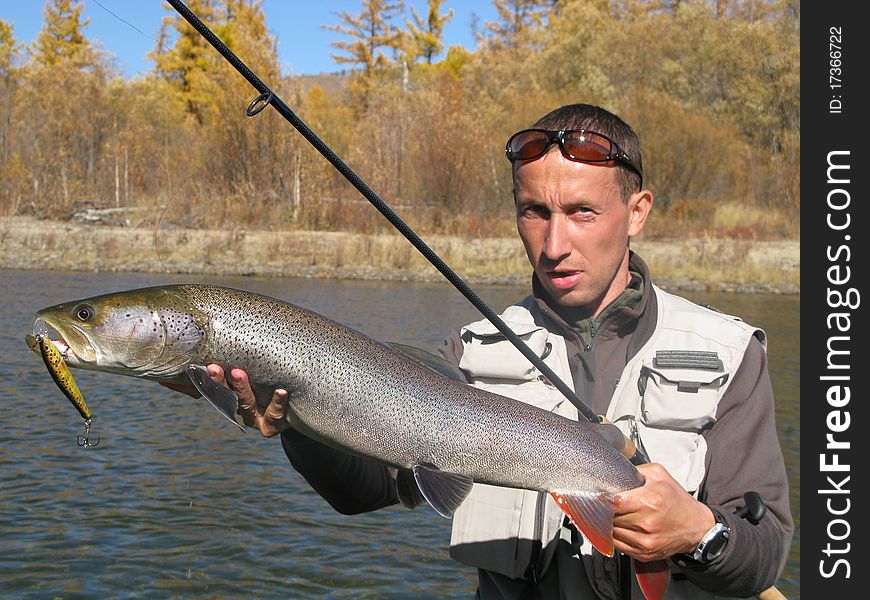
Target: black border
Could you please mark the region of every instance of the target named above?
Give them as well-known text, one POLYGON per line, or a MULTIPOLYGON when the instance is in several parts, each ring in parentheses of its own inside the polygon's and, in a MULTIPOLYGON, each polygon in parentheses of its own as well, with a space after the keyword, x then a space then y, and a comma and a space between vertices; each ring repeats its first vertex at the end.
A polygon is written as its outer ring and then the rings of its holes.
POLYGON ((868 38, 866 8, 861 2, 812 1, 803 3, 801 37, 801 203, 802 210, 801 281, 802 298, 801 307, 801 493, 799 534, 801 591, 804 598, 865 598, 867 584, 862 572, 866 554, 866 490, 870 476, 866 466, 866 445, 860 441, 869 438, 863 368, 868 353, 860 347, 867 339, 864 314, 868 309, 861 302, 870 302, 865 286, 867 257, 865 237, 867 192, 870 175, 866 146, 865 112, 870 110, 868 99, 868 38), (833 382, 820 379, 833 373, 828 367, 828 340, 835 334, 849 339, 839 341, 839 348, 851 353, 840 361, 851 366, 838 374, 848 374, 851 400, 839 409, 828 404, 827 393, 833 382), (829 413, 836 410, 848 411, 850 420, 847 430, 835 434, 837 441, 849 441, 850 448, 838 452, 840 463, 849 464, 849 473, 822 472, 819 455, 834 452, 825 448, 829 413), (840 28, 842 45, 842 88, 831 88, 831 32, 831 27, 840 28), (836 160, 849 162, 849 184, 828 183, 828 156, 831 151, 850 151, 836 160), (852 287, 862 296, 854 309, 846 307, 833 308, 828 300, 829 290, 845 292, 852 287), (848 312, 849 332, 829 329, 828 315, 837 312, 848 312), (833 487, 826 479, 829 475, 850 493, 836 495, 819 492, 833 487), (849 511, 839 517, 831 514, 826 501, 834 498, 834 509, 842 509, 849 498, 849 511), (835 191, 834 203, 849 206, 835 210, 829 207, 828 195, 835 189, 846 189, 848 196, 835 191), (850 274, 848 283, 832 284, 829 271, 834 266, 833 277, 850 274), (828 524, 837 518, 845 520, 832 526, 833 535, 846 537, 839 541, 829 539, 828 524), (849 227, 837 231, 828 224, 829 214, 836 224, 845 224, 848 212, 849 227), (828 543, 845 552, 827 556, 824 551, 828 543), (831 113, 830 101, 841 100, 841 113, 831 113), (848 577, 845 563, 833 568, 837 558, 849 562, 848 577), (851 476, 847 484, 842 485, 843 475, 851 476), (824 578, 822 569, 834 575, 824 578))

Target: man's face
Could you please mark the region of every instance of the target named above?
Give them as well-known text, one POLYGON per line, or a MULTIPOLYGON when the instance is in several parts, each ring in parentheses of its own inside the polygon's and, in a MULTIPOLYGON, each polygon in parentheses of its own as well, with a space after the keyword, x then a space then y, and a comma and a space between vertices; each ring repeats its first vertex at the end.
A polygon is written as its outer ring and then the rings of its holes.
POLYGON ((517 163, 514 176, 518 231, 537 277, 556 302, 565 307, 579 308, 595 316, 624 290, 630 279, 628 271, 628 238, 640 232, 652 202, 652 196, 647 192, 632 195, 628 203, 623 202, 616 178, 616 168, 606 165, 595 165, 566 159, 555 147, 539 159, 517 163))

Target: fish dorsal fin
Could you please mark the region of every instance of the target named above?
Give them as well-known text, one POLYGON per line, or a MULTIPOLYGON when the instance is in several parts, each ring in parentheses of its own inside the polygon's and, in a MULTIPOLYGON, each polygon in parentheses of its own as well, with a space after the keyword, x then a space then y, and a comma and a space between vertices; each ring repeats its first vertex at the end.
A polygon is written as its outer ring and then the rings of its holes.
POLYGON ((423 496, 436 512, 446 518, 451 518, 454 513, 471 491, 474 482, 470 477, 442 471, 432 464, 418 464, 413 467, 412 471, 418 487, 423 496))
POLYGON ((455 365, 441 357, 416 347, 396 342, 386 342, 390 347, 415 362, 428 369, 446 377, 462 383, 467 383, 467 380, 463 372, 455 365))
POLYGON ((413 473, 410 469, 399 469, 397 475, 396 483, 397 493, 400 503, 409 510, 427 502, 419 488, 413 473))
POLYGON ((591 492, 584 492, 557 490, 550 493, 560 508, 568 515, 572 522, 601 554, 610 557, 614 554, 613 535, 614 498, 610 495, 591 492))
POLYGON ((210 376, 205 366, 192 364, 187 367, 188 374, 192 383, 208 402, 224 416, 231 421, 243 431, 245 430, 236 420, 235 416, 238 406, 238 397, 236 393, 227 387, 216 383, 210 376))

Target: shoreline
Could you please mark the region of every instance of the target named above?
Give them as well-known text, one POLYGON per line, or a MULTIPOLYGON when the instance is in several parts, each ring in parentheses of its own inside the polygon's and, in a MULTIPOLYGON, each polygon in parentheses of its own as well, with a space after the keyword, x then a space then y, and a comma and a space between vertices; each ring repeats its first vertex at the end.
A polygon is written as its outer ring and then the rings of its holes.
MULTIPOLYGON (((38 220, 26 217, 0 217, 0 268, 120 272, 164 272, 195 274, 439 282, 445 279, 400 234, 359 234, 323 231, 275 231, 235 229, 215 230, 165 229, 156 232, 152 229, 38 220)), ((676 290, 790 294, 800 294, 800 254, 798 241, 756 241, 717 239, 638 240, 631 244, 650 266, 656 283, 665 289, 676 290)), ((432 235, 425 242, 469 284, 524 285, 529 281, 530 268, 519 238, 468 238, 432 235)))

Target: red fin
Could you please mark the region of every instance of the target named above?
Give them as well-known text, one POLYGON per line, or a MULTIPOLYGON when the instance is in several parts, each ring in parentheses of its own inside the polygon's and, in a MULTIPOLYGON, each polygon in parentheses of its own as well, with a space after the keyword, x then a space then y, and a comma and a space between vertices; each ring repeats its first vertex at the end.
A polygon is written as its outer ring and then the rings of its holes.
POLYGON ((668 565, 665 561, 660 561, 642 562, 633 560, 637 581, 644 595, 647 600, 659 600, 664 597, 670 580, 670 573, 668 565))
POLYGON ((613 504, 614 498, 605 494, 559 491, 554 491, 550 493, 560 508, 568 515, 572 522, 601 554, 610 557, 614 552, 612 525, 614 511, 613 504))

